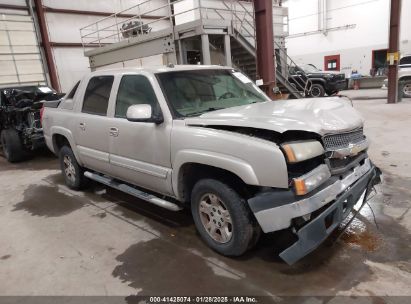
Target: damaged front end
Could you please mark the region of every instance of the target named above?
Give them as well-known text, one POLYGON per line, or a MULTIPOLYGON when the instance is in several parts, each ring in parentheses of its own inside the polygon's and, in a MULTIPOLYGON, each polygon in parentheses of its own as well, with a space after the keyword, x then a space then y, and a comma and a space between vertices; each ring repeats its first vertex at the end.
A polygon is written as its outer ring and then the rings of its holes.
POLYGON ((22 147, 26 150, 31 151, 43 147, 45 144, 40 114, 41 109, 43 105, 43 100, 54 100, 60 98, 63 94, 56 93, 50 88, 43 86, 20 86, 0 89, 0 131, 6 129, 13 129, 17 131, 20 138, 22 147))
POLYGON ((282 145, 285 155, 288 161, 290 186, 287 190, 273 189, 266 189, 247 201, 262 229, 266 233, 277 231, 290 228, 298 238, 296 242, 280 253, 280 257, 289 264, 294 263, 318 247, 343 221, 350 213, 359 200, 363 199, 361 207, 366 201, 373 186, 381 182, 381 171, 369 160, 367 153, 368 143, 361 128, 345 133, 325 135, 317 145, 311 143, 304 146, 299 142, 282 145), (318 146, 320 143, 323 148, 323 155, 315 157, 320 153, 318 146), (306 160, 305 155, 309 156, 306 160))

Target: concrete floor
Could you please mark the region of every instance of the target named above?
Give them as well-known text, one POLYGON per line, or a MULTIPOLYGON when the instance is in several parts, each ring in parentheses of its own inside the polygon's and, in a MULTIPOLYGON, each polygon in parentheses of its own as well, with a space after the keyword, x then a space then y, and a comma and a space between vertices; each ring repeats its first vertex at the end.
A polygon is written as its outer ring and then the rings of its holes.
POLYGON ((355 101, 355 107, 362 112, 366 120, 366 132, 371 140, 370 156, 384 172, 385 181, 370 203, 375 213, 379 229, 375 225, 370 208, 366 205, 358 218, 336 243, 327 242, 317 250, 293 266, 288 266, 277 257, 273 246, 281 246, 283 236, 276 234, 264 237, 255 249, 242 257, 233 259, 222 257, 206 247, 197 235, 189 212, 172 213, 95 184, 87 192, 74 192, 65 187, 55 158, 49 153, 44 153, 23 164, 9 164, 0 156, 0 295, 116 295, 124 297, 131 295, 266 295, 278 297, 301 295, 313 297, 347 295, 385 296, 396 295, 411 296, 411 237, 410 191, 411 187, 411 99, 396 105, 387 105, 383 99, 355 101))

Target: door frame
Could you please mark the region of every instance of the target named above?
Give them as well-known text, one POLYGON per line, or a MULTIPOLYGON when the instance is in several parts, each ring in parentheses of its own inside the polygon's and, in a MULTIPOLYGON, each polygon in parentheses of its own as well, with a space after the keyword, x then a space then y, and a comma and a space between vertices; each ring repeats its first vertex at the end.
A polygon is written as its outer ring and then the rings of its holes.
POLYGON ((380 49, 372 50, 372 63, 371 61, 372 65, 371 66, 373 70, 375 67, 375 52, 382 51, 386 51, 388 54, 388 49, 386 48, 382 49, 380 49))
POLYGON ((324 56, 324 71, 334 71, 328 69, 328 61, 332 60, 336 60, 336 70, 339 71, 340 71, 340 54, 335 54, 337 55, 332 55, 324 56))

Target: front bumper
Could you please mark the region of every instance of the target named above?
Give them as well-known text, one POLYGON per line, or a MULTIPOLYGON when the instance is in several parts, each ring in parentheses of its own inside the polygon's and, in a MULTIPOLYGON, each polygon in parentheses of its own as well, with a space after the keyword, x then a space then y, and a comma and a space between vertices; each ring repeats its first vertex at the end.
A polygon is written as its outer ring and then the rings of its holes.
POLYGON ((344 80, 340 80, 333 82, 326 83, 326 88, 325 88, 327 92, 337 92, 346 89, 347 85, 347 83, 345 79, 344 80))
POLYGON ((314 218, 312 218, 301 228, 296 233, 298 237, 298 241, 281 253, 280 257, 285 260, 288 264, 292 264, 319 246, 332 232, 335 228, 339 226, 352 209, 352 208, 366 190, 379 182, 380 173, 379 169, 374 166, 369 159, 366 159, 363 164, 357 167, 342 179, 332 180, 313 194, 297 201, 287 202, 287 196, 277 192, 265 193, 248 200, 249 205, 262 229, 265 233, 286 229, 292 225, 292 220, 296 218, 309 215, 327 205, 328 207, 314 218), (283 201, 278 201, 280 197, 283 201))

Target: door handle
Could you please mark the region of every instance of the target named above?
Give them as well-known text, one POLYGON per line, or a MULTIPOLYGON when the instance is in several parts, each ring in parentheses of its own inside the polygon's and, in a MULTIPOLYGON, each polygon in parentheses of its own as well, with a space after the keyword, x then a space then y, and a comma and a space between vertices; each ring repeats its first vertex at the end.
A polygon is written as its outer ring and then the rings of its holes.
POLYGON ((118 128, 112 127, 111 126, 109 133, 110 136, 117 137, 119 135, 119 131, 118 128))
POLYGON ((85 123, 79 123, 79 126, 82 131, 85 131, 86 126, 85 123))

